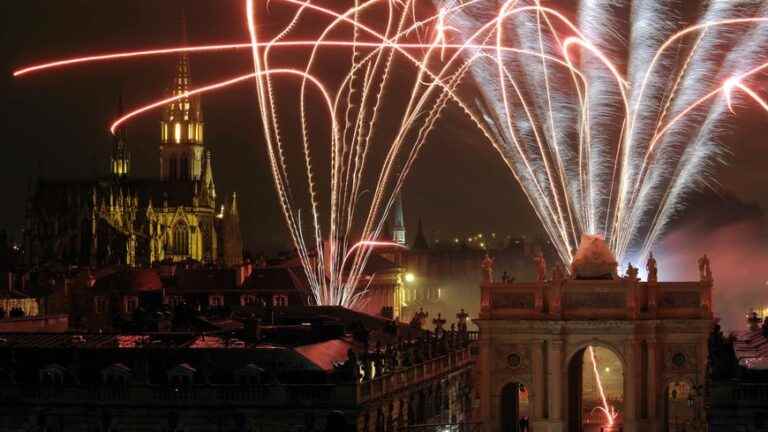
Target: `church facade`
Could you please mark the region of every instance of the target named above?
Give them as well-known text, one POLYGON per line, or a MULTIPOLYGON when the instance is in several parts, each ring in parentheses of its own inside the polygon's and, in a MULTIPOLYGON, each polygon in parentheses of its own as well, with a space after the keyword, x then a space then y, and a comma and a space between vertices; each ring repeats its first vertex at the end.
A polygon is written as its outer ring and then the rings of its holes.
MULTIPOLYGON (((236 193, 223 202, 217 197, 211 161, 212 155, 204 140, 205 128, 200 97, 182 97, 165 107, 161 122, 159 153, 159 176, 155 178, 137 178, 131 175, 131 157, 125 128, 115 132, 109 174, 102 178, 79 180, 56 180, 40 179, 31 193, 27 206, 27 222, 24 236, 27 261, 30 266, 57 264, 85 266, 121 265, 144 266, 157 262, 194 260, 202 263, 232 266, 242 262, 242 242, 236 193)), ((173 96, 186 95, 191 85, 189 59, 183 54, 178 61, 172 87, 173 96)))

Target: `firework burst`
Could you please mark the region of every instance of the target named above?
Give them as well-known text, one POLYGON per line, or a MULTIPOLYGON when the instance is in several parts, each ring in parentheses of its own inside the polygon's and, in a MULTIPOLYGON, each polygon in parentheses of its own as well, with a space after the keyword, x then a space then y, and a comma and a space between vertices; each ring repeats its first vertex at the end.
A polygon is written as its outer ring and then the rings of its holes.
POLYGON ((286 224, 310 286, 314 303, 353 307, 364 299, 365 287, 360 283, 373 248, 394 246, 380 240, 387 216, 416 158, 446 106, 458 105, 499 153, 520 184, 563 261, 569 263, 582 234, 604 235, 618 259, 647 254, 691 188, 708 180, 707 173, 722 151, 718 141, 740 103, 748 100, 768 111, 768 105, 754 88, 755 81, 766 68, 768 6, 758 2, 711 2, 690 27, 680 26, 682 12, 659 0, 583 0, 565 12, 535 0, 422 0, 354 0, 330 7, 308 0, 243 1, 248 32, 247 42, 111 53, 56 61, 17 70, 16 77, 81 64, 192 52, 239 51, 253 60, 253 70, 139 107, 112 123, 112 130, 132 118, 182 98, 245 83, 255 85, 266 150, 286 224), (265 29, 273 7, 288 15, 280 28, 268 35, 265 29), (332 64, 345 70, 323 79, 325 69, 332 64), (324 23, 306 25, 309 16, 324 23), (298 146, 300 158, 290 158, 298 146), (282 81, 294 83, 288 91, 282 81))

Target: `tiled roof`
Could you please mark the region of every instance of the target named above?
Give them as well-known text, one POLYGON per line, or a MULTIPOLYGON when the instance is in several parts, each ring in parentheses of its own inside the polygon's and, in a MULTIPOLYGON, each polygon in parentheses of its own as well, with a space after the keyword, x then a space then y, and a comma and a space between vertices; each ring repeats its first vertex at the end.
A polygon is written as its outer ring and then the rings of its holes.
POLYGON ((336 339, 313 344, 305 345, 294 348, 297 352, 306 358, 321 369, 329 372, 333 370, 334 364, 344 362, 348 357, 348 350, 352 348, 352 344, 344 340, 337 339, 336 339))
POLYGON ((269 267, 265 268, 255 268, 245 284, 245 288, 249 290, 264 291, 275 291, 298 290, 296 277, 292 274, 292 270, 286 267, 269 267))
POLYGON ((236 271, 233 269, 186 269, 178 268, 176 271, 177 288, 181 291, 209 291, 233 289, 236 287, 236 271))
POLYGON ((740 365, 749 369, 764 370, 768 370, 768 340, 761 329, 753 331, 749 331, 738 333, 734 345, 735 353, 740 365))
POLYGON ((162 282, 156 271, 152 269, 129 269, 97 277, 94 288, 98 290, 102 290, 110 292, 143 292, 158 291, 162 289, 162 282))

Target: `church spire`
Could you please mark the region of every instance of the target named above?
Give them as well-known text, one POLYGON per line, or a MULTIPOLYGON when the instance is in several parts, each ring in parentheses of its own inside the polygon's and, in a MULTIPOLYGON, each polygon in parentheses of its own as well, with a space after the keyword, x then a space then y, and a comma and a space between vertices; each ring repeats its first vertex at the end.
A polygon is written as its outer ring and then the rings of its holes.
POLYGON ((423 231, 423 226, 421 217, 418 222, 418 230, 415 238, 413 244, 413 250, 425 250, 429 249, 429 246, 423 231))
MULTIPOLYGON (((113 137, 113 145, 111 159, 111 174, 116 178, 122 178, 128 176, 130 173, 130 153, 128 150, 126 128, 122 125, 115 133, 113 137)), ((123 98, 122 91, 120 91, 118 99, 118 117, 121 117, 124 113, 123 98)))
MULTIPOLYGON (((179 181, 200 180, 203 172, 204 142, 204 125, 200 97, 197 95, 188 97, 188 93, 191 89, 191 70, 189 57, 187 53, 181 53, 178 58, 172 83, 171 90, 172 94, 181 98, 167 105, 161 123, 161 177, 166 180, 179 181)), ((187 33, 186 14, 182 12, 181 29, 182 44, 187 45, 187 33)))
POLYGON ((407 242, 406 237, 406 232, 404 222, 404 214, 403 207, 402 194, 400 191, 395 198, 393 213, 392 241, 404 246, 407 242))

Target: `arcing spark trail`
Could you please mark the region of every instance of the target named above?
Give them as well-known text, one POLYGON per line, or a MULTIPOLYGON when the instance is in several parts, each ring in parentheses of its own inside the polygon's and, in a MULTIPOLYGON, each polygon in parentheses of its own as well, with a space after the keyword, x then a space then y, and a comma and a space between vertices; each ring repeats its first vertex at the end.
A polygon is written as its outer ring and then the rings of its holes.
POLYGON ((255 82, 266 146, 275 185, 288 228, 316 303, 353 306, 364 300, 364 268, 373 247, 392 247, 379 241, 387 214, 416 158, 444 108, 450 103, 458 105, 499 153, 521 185, 563 261, 568 263, 582 233, 605 235, 618 259, 647 254, 696 181, 706 181, 705 173, 721 151, 717 141, 742 95, 768 111, 768 106, 752 86, 766 67, 768 6, 754 2, 712 2, 701 15, 699 24, 678 29, 675 9, 655 0, 581 1, 574 13, 540 5, 538 0, 474 1, 355 0, 335 9, 310 0, 273 0, 270 5, 282 18, 269 17, 265 1, 246 0, 247 43, 179 47, 67 59, 21 69, 14 74, 19 77, 73 65, 188 52, 243 51, 253 57, 253 71, 145 105, 117 120, 112 127, 171 101, 241 83, 255 82), (319 79, 324 64, 338 64, 346 51, 347 70, 330 79, 319 79), (277 33, 266 36, 261 23, 285 21, 277 33), (298 143, 300 159, 292 158, 288 143, 298 143), (304 26, 309 17, 325 21, 321 26, 304 26), (290 78, 296 88, 275 84, 282 77, 290 78), (327 119, 329 127, 318 128, 319 117, 327 119), (291 50, 290 62, 278 54, 291 50), (285 116, 286 111, 298 112, 296 119, 285 116), (284 130, 297 130, 296 136, 285 135, 284 130), (326 163, 328 174, 319 174, 326 163), (328 182, 327 192, 318 185, 328 182))

